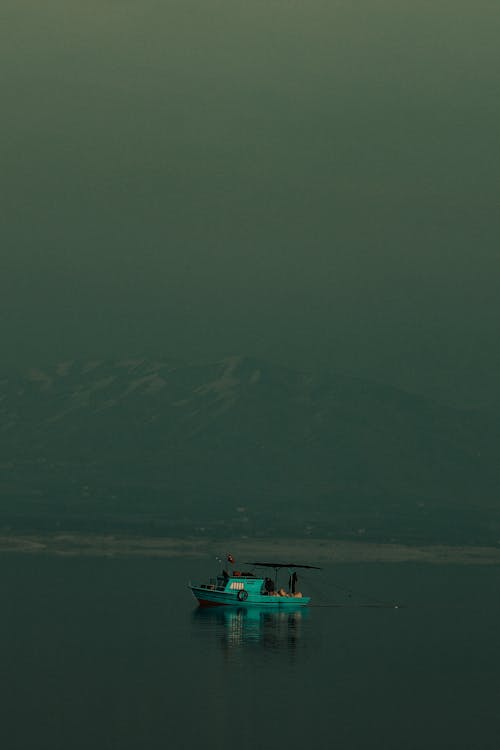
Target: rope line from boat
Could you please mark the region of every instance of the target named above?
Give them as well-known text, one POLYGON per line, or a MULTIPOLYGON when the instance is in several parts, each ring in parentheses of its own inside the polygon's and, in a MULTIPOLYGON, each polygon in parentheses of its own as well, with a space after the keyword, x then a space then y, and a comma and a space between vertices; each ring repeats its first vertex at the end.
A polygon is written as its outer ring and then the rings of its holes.
MULTIPOLYGON (((383 600, 366 593, 355 589, 351 587, 345 587, 330 581, 327 585, 342 592, 344 594, 351 598, 353 595, 366 600, 364 603, 353 603, 321 602, 321 595, 324 590, 322 587, 319 599, 319 603, 312 602, 310 606, 314 608, 318 608, 322 607, 327 608, 375 608, 398 609, 404 606, 398 602, 383 600)), ((303 574, 303 578, 307 579, 309 587, 314 590, 316 586, 309 576, 303 574)))
POLYGON ((381 603, 365 604, 346 604, 338 603, 316 604, 310 604, 310 608, 339 608, 354 609, 361 608, 384 609, 400 609, 405 607, 407 605, 402 605, 394 603, 390 603, 379 602, 381 603))

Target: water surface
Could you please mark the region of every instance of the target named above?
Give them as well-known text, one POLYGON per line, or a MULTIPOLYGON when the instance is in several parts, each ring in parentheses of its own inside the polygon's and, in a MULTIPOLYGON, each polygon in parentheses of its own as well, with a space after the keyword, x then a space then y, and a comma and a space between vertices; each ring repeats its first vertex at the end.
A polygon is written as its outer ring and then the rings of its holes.
POLYGON ((263 613, 235 608, 199 611, 184 583, 214 571, 206 560, 95 559, 2 555, 0 586, 4 613, 0 619, 0 654, 2 666, 0 742, 7 750, 43 749, 214 748, 374 748, 485 749, 498 747, 500 691, 498 676, 500 612, 498 600, 499 569, 493 566, 369 565, 336 565, 299 581, 303 589, 314 596, 315 606, 305 613, 263 613), (397 601, 400 608, 373 605, 397 601))

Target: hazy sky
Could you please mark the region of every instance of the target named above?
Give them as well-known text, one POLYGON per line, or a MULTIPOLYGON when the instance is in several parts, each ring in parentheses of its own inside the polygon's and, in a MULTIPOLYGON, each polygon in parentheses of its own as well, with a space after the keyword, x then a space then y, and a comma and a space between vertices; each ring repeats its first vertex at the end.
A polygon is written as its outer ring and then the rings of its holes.
POLYGON ((241 351, 304 367, 335 367, 470 403, 500 403, 500 210, 500 7, 497 1, 315 0, 0 0, 1 192, 0 334, 4 361, 23 364, 77 356, 111 356, 144 352, 191 358, 241 351))

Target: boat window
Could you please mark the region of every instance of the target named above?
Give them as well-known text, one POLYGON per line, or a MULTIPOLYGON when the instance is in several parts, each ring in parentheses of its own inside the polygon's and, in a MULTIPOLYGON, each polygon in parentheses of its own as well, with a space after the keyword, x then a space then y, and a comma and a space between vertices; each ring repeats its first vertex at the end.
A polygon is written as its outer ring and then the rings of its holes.
POLYGON ((244 582, 240 582, 234 581, 230 584, 230 589, 237 590, 242 590, 244 587, 244 582))

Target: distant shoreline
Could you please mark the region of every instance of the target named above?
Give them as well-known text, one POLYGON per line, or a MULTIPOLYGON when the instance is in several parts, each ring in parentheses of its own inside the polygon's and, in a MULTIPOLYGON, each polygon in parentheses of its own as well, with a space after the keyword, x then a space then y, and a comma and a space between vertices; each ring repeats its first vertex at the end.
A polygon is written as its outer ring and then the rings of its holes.
POLYGON ((429 545, 414 546, 390 543, 353 542, 327 539, 283 539, 275 540, 259 538, 231 539, 218 540, 193 538, 135 537, 78 533, 26 534, 4 534, 0 534, 0 553, 17 553, 55 555, 59 556, 114 557, 197 558, 212 557, 230 550, 237 561, 268 558, 273 561, 324 563, 412 562, 433 564, 500 565, 500 547, 429 545))

